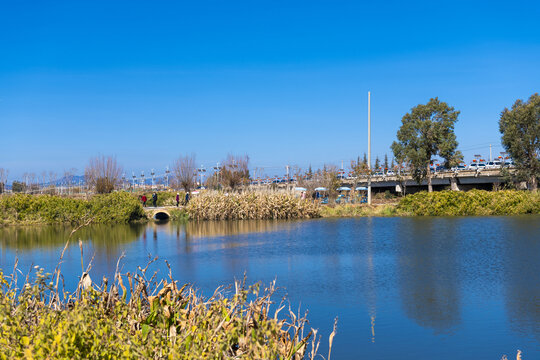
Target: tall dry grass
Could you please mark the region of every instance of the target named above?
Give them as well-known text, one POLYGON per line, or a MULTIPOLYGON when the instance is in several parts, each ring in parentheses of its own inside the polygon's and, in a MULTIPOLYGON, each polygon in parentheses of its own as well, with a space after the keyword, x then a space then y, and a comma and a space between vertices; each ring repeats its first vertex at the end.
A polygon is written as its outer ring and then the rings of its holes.
POLYGON ((227 194, 215 192, 201 195, 192 199, 187 206, 186 210, 191 220, 244 220, 267 219, 289 219, 312 218, 320 217, 320 206, 308 200, 303 200, 295 197, 289 194, 275 193, 255 193, 227 194))
MULTIPOLYGON (((263 289, 260 284, 246 286, 246 281, 235 281, 233 290, 221 286, 207 299, 190 284, 179 286, 172 277, 170 269, 168 278, 158 281, 157 272, 150 273, 149 266, 154 259, 134 273, 120 274, 120 258, 113 280, 103 278, 99 284, 93 282, 90 276, 91 262, 85 269, 81 260, 81 276, 77 287, 70 293, 64 289, 60 266, 63 255, 68 246, 69 240, 60 257, 59 265, 53 274, 46 274, 43 269, 35 267, 33 277, 28 273, 22 287, 18 288, 18 270, 16 264, 11 275, 7 276, 0 270, 0 359, 31 358, 64 359, 272 359, 313 359, 317 357, 320 340, 315 329, 308 329, 306 314, 294 313, 283 299, 277 307, 272 299, 276 289, 275 280, 263 289)), ((335 331, 335 324, 330 339, 330 352, 335 331)))

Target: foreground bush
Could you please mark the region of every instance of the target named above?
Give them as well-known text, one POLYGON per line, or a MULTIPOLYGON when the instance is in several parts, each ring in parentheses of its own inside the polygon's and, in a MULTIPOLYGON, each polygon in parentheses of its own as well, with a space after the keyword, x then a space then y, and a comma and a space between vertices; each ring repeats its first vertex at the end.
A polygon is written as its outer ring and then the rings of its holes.
POLYGON ((119 192, 105 195, 96 195, 88 200, 45 195, 16 194, 9 196, 0 196, 0 225, 19 224, 80 224, 91 220, 94 223, 124 223, 144 219, 144 212, 138 200, 127 193, 119 192))
POLYGON ((315 358, 318 346, 317 331, 312 329, 308 334, 303 334, 307 318, 298 316, 289 310, 286 320, 278 316, 284 305, 271 309, 271 297, 275 290, 275 283, 261 291, 259 284, 246 288, 245 283, 235 282, 235 293, 228 295, 223 288, 218 288, 210 298, 204 298, 188 285, 180 287, 172 280, 158 283, 146 280, 146 270, 140 268, 135 275, 115 275, 115 280, 110 285, 105 277, 99 287, 93 284, 85 272, 75 293, 61 295, 57 288, 59 275, 44 274, 42 269, 38 270, 34 282, 25 284, 20 290, 15 288, 16 279, 7 277, 0 273, 0 359, 30 358, 65 359, 239 359, 294 359, 315 358))
POLYGON ((190 219, 195 220, 233 220, 256 219, 288 219, 311 218, 320 217, 320 207, 308 200, 303 200, 295 197, 289 194, 272 194, 250 193, 235 194, 209 193, 193 198, 189 203, 186 209, 190 219))
POLYGON ((426 192, 421 192, 404 197, 399 203, 397 208, 398 212, 418 216, 438 216, 497 215, 540 214, 540 192, 533 192, 512 190, 498 191, 494 192, 479 190, 473 190, 465 192, 449 191, 434 192, 430 193, 426 192))

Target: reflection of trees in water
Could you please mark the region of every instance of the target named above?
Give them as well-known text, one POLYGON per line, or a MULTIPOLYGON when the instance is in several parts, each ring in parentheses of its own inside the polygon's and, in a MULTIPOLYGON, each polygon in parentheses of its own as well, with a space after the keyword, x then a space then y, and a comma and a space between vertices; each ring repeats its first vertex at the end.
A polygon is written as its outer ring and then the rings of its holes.
POLYGON ((442 219, 442 222, 436 222, 432 219, 411 219, 401 222, 403 229, 399 230, 400 237, 399 266, 401 299, 407 316, 415 320, 419 325, 431 328, 438 332, 447 332, 459 323, 460 309, 460 299, 457 269, 456 248, 459 240, 454 232, 453 222, 448 219, 442 219))
POLYGON ((540 241, 539 237, 540 231, 539 217, 525 217, 511 222, 512 226, 512 237, 507 241, 505 278, 506 292, 506 307, 509 320, 513 329, 520 333, 540 341, 540 241))
MULTIPOLYGON (((53 248, 62 247, 66 242, 73 229, 72 227, 58 226, 39 226, 29 227, 26 226, 22 227, 8 227, 0 229, 0 245, 7 248, 17 249, 20 251, 44 248, 53 248)), ((95 248, 110 248, 122 244, 128 243, 135 240, 141 235, 145 225, 125 225, 93 225, 79 229, 73 236, 72 239, 87 241, 91 240, 95 248)))

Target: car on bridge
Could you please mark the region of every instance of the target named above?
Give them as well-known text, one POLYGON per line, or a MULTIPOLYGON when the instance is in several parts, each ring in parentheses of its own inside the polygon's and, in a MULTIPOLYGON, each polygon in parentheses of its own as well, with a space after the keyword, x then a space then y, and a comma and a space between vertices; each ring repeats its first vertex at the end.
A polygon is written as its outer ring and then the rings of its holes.
POLYGON ((466 165, 462 163, 463 164, 460 164, 451 168, 452 171, 460 171, 465 170, 467 169, 466 165))
POLYGON ((473 163, 469 165, 468 169, 471 170, 481 171, 487 168, 485 163, 473 163))
POLYGON ((493 161, 490 161, 486 163, 485 168, 488 169, 496 169, 501 168, 501 162, 497 160, 493 161))

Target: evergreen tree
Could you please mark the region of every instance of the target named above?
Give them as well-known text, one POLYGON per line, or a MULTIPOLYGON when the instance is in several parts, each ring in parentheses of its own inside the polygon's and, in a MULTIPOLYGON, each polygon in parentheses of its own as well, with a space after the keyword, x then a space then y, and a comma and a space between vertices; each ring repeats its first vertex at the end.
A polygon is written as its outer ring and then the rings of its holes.
POLYGON ((462 154, 456 149, 458 145, 454 131, 454 126, 460 112, 455 110, 446 103, 434 98, 424 105, 420 104, 410 110, 412 111, 403 116, 401 126, 397 133, 397 143, 395 140, 391 147, 396 158, 409 163, 415 180, 419 183, 426 178, 428 182, 428 191, 432 192, 431 174, 429 168, 431 158, 438 155, 445 159, 445 167, 450 168, 462 160, 462 154))
POLYGON ((512 158, 516 167, 516 177, 526 179, 529 190, 533 191, 537 191, 540 177, 540 95, 537 93, 531 96, 526 103, 521 100, 517 100, 509 111, 506 107, 501 114, 499 124, 499 128, 502 135, 502 144, 507 152, 512 158))

